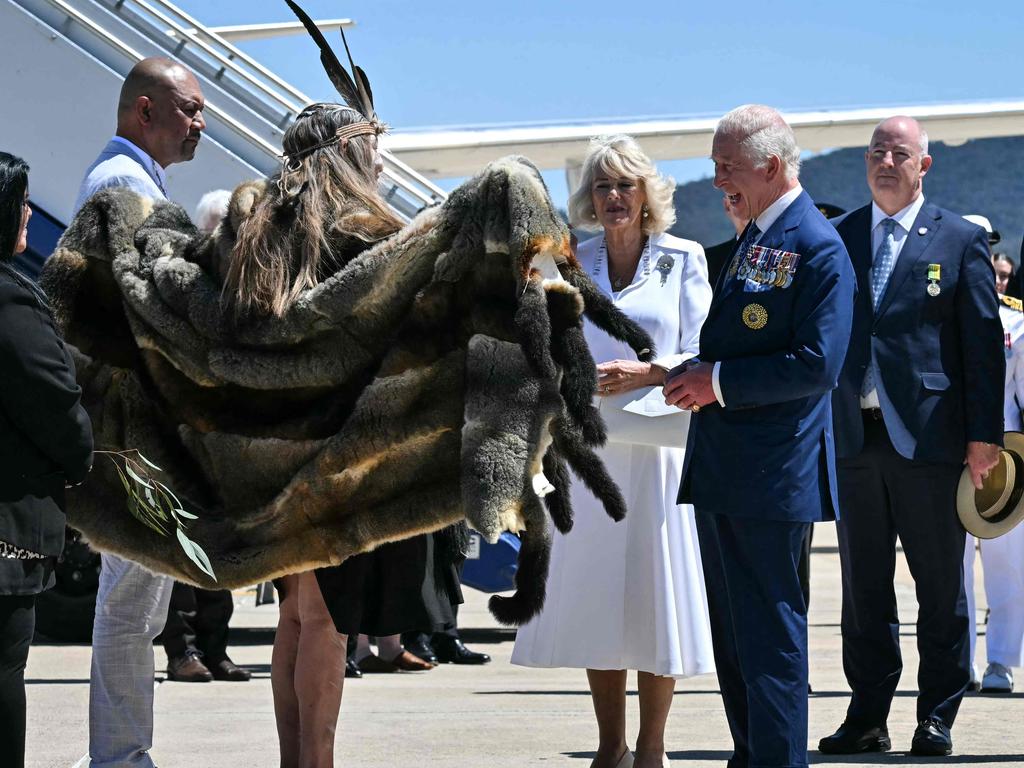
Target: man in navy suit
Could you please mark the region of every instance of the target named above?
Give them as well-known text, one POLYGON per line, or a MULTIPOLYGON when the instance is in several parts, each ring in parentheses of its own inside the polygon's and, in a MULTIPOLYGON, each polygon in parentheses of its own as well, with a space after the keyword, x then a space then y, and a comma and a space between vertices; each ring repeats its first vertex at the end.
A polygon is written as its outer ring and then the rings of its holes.
POLYGON ((792 130, 774 109, 744 105, 720 120, 712 143, 716 187, 724 190, 734 208, 749 221, 732 259, 720 277, 700 341, 700 360, 665 384, 666 402, 693 411, 679 501, 695 505, 719 681, 734 746, 730 768, 807 765, 807 608, 797 572, 801 546, 811 522, 835 519, 838 511, 830 396, 846 353, 852 319, 855 278, 844 244, 798 183, 800 155, 792 130))
POLYGON ((877 125, 865 158, 873 202, 834 221, 851 256, 859 285, 849 351, 833 398, 843 519, 837 525, 843 577, 842 625, 844 669, 853 694, 843 725, 818 745, 822 752, 839 754, 890 749, 886 720, 902 668, 894 587, 895 542, 898 535, 916 585, 919 606, 917 640, 920 657, 917 721, 911 752, 916 755, 947 755, 952 749, 950 730, 970 677, 968 621, 962 566, 965 534, 955 511, 956 488, 965 462, 977 488, 996 462, 1001 441, 1004 373, 1003 337, 985 231, 923 200, 922 181, 931 164, 925 131, 910 117, 893 117, 877 125))

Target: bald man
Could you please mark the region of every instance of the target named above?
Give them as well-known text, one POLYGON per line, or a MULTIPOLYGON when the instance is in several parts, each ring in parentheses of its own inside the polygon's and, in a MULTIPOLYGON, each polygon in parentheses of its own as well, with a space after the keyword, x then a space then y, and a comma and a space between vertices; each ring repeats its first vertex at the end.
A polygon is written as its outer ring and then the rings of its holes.
POLYGON ((926 133, 914 119, 897 115, 877 125, 865 156, 871 203, 833 221, 848 250, 859 282, 849 349, 833 398, 834 425, 842 515, 837 526, 843 581, 842 628, 844 670, 853 693, 843 725, 819 744, 821 752, 839 754, 890 750, 887 717, 902 670, 896 597, 893 582, 898 536, 916 585, 918 603, 917 642, 919 653, 917 726, 910 745, 913 755, 940 756, 952 753, 951 729, 970 677, 968 622, 962 563, 965 535, 954 507, 958 482, 965 463, 976 487, 996 463, 1003 433, 1004 338, 985 230, 924 200, 923 180, 932 165, 926 133))
MULTIPOLYGON (((134 562, 103 553, 93 632, 90 695, 90 734, 89 757, 78 764, 92 768, 147 768, 154 765, 149 753, 153 734, 154 655, 153 642, 165 625, 174 579, 150 572, 134 562)), ((86 173, 79 192, 75 210, 99 190, 122 186, 154 200, 167 199, 164 169, 171 164, 192 160, 205 125, 203 117, 204 98, 196 77, 179 63, 163 58, 150 58, 140 61, 127 75, 119 97, 116 133, 86 173)))
POLYGON ((171 164, 188 161, 193 158, 205 127, 202 111, 205 104, 201 88, 195 76, 179 63, 163 58, 147 58, 135 65, 124 81, 118 103, 116 133, 86 172, 75 205, 76 212, 87 199, 101 189, 112 187, 126 187, 153 199, 167 199, 165 169, 171 164))

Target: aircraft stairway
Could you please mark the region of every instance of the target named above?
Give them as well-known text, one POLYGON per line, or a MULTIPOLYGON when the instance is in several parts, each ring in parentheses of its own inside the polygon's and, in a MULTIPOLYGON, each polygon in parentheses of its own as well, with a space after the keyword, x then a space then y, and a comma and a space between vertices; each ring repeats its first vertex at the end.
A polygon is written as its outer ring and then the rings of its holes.
MULTIPOLYGON (((124 77, 137 60, 159 54, 177 59, 197 74, 206 97, 206 131, 194 161, 170 166, 167 182, 175 200, 191 212, 204 192, 270 174, 278 167, 282 135, 297 113, 312 100, 166 0, 0 0, 0 45, 14 70, 5 77, 7 116, 0 126, 0 148, 25 157, 32 167, 31 197, 58 222, 68 222, 83 172, 114 132, 117 95, 124 77)), ((386 152, 381 190, 395 211, 405 218, 445 198, 442 190, 386 152)))

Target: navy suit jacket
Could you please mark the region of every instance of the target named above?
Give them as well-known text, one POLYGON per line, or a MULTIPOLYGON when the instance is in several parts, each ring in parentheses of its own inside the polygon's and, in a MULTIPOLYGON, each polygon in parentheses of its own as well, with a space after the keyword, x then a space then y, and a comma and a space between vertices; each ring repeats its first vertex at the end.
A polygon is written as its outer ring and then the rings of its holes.
POLYGON ((859 287, 849 351, 833 400, 838 455, 844 458, 859 455, 863 445, 863 425, 860 410, 860 392, 869 360, 874 356, 878 372, 876 383, 883 419, 895 449, 905 458, 926 461, 962 463, 968 440, 1002 444, 1004 369, 1003 332, 985 231, 956 214, 925 202, 902 248, 876 314, 871 307, 870 272, 872 257, 870 204, 833 221, 851 256, 859 287), (940 265, 939 295, 927 294, 929 265, 940 265))
POLYGON ((713 403, 691 417, 679 502, 690 503, 702 511, 770 520, 808 522, 836 518, 838 509, 830 395, 846 354, 852 319, 855 278, 844 244, 805 192, 800 195, 761 237, 759 246, 796 253, 801 257, 790 287, 747 293, 744 282, 723 269, 700 340, 700 360, 721 363, 719 382, 726 407, 713 403), (752 304, 762 305, 768 316, 763 328, 753 329, 743 321, 744 310, 752 304))

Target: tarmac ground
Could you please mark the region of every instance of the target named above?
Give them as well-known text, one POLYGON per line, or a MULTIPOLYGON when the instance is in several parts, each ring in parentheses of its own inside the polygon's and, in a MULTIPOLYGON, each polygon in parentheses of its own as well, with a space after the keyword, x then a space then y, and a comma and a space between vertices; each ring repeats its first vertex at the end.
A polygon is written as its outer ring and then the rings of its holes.
MULTIPOLYGON (((596 745, 596 731, 584 671, 568 669, 546 670, 514 667, 508 664, 515 634, 498 626, 486 611, 486 595, 468 589, 460 620, 463 637, 472 648, 489 653, 494 662, 482 667, 444 665, 429 672, 374 675, 346 681, 336 748, 336 765, 363 768, 399 768, 429 766, 452 768, 547 766, 588 768, 596 745)), ((277 615, 276 605, 255 607, 254 592, 237 592, 230 651, 235 661, 254 671, 249 683, 184 684, 164 681, 164 650, 157 648, 154 757, 161 768, 271 768, 279 763, 270 682, 271 647, 277 615)), ((944 758, 913 758, 907 754, 915 724, 916 668, 914 586, 901 557, 897 580, 905 670, 888 723, 894 751, 855 759, 808 753, 811 764, 858 765, 943 764, 953 766, 1024 766, 1024 691, 1000 696, 967 695, 953 731, 954 755, 944 758)), ((28 768, 71 768, 87 751, 90 647, 42 643, 32 647, 28 669, 28 768)), ((849 695, 841 666, 839 564, 833 525, 817 525, 812 558, 812 594, 810 612, 810 748, 841 723, 849 695)), ((674 766, 723 766, 732 750, 714 675, 679 681, 667 732, 668 754, 674 766)), ((638 720, 635 676, 629 676, 628 732, 635 734, 638 720)), ((984 626, 979 626, 978 664, 984 668, 984 626)), ((983 621, 986 605, 978 577, 978 621, 983 621)))

